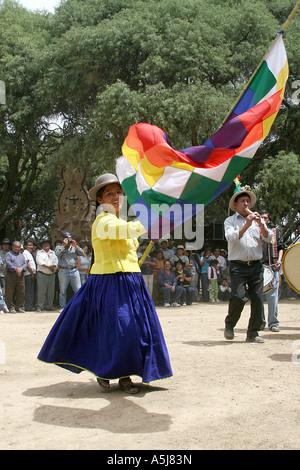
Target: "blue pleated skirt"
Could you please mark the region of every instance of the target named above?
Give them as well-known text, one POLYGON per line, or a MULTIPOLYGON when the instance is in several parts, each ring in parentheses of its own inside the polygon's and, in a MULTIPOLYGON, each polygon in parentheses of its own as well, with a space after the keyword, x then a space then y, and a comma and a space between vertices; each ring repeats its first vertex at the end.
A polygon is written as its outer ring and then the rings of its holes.
POLYGON ((58 365, 76 373, 86 370, 101 378, 112 379, 134 375, 141 376, 143 384, 173 376, 168 353, 163 334, 153 301, 148 292, 141 273, 126 273, 120 272, 114 274, 90 275, 87 280, 71 299, 58 318, 51 330, 38 356, 38 360, 58 365))

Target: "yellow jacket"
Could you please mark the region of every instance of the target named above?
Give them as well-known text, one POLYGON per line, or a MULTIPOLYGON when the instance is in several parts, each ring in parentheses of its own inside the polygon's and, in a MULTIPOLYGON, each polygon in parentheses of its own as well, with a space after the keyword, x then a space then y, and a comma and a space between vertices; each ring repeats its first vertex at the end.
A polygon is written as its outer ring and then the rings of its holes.
POLYGON ((106 274, 118 272, 140 272, 136 250, 138 246, 137 238, 147 231, 139 221, 127 222, 118 218, 114 215, 106 212, 104 212, 97 216, 92 226, 92 243, 94 251, 94 261, 90 273, 93 274, 106 274))

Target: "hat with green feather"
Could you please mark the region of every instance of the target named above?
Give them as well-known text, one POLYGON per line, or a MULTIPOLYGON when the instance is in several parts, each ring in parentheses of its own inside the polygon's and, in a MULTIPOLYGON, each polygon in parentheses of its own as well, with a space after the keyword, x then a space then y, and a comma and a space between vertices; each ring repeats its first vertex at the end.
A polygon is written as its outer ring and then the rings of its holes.
POLYGON ((235 178, 234 182, 236 186, 236 187, 232 196, 229 202, 228 214, 229 212, 230 214, 230 209, 234 211, 236 211, 236 206, 235 208, 234 201, 235 203, 237 197, 242 194, 247 195, 250 197, 250 208, 251 208, 255 205, 256 201, 256 197, 254 193, 251 190, 250 186, 246 185, 242 187, 239 180, 240 176, 239 175, 235 178))

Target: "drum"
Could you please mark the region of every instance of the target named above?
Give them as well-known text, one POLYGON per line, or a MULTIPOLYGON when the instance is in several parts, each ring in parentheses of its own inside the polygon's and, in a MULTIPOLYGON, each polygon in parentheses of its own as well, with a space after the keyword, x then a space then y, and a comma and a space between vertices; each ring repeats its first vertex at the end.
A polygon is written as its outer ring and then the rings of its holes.
POLYGON ((282 264, 283 273, 289 285, 300 295, 300 241, 290 246, 285 253, 283 257, 282 264))
POLYGON ((265 265, 264 264, 264 269, 263 278, 264 282, 263 293, 265 294, 269 292, 272 288, 274 284, 274 275, 273 271, 269 266, 265 265))

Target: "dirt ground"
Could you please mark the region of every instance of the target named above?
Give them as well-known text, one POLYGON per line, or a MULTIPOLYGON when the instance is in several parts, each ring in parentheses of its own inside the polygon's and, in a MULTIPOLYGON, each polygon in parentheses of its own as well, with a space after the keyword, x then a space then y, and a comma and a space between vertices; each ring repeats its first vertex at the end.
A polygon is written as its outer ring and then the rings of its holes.
MULTIPOLYGON (((86 372, 76 375, 58 367, 40 362, 36 358, 46 336, 57 317, 58 312, 8 314, 0 315, 0 364, 1 399, 0 450, 209 450, 254 450, 291 450, 300 448, 300 415, 299 392, 300 364, 300 298, 292 301, 279 301, 280 333, 272 333, 267 330, 260 333, 265 340, 263 344, 245 343, 249 311, 247 304, 235 330, 236 336, 233 342, 225 341, 223 334, 224 319, 227 311, 227 303, 196 303, 189 307, 157 309, 168 347, 174 376, 149 386, 143 385, 139 394, 133 396, 125 395, 114 381, 110 392, 102 391, 91 374, 86 372)), ((137 384, 140 378, 134 377, 137 384)))

